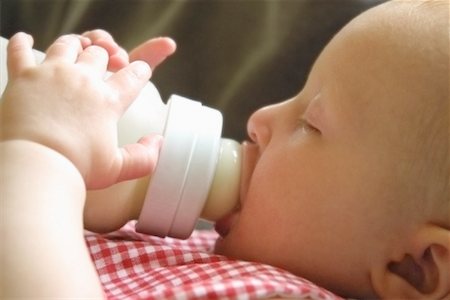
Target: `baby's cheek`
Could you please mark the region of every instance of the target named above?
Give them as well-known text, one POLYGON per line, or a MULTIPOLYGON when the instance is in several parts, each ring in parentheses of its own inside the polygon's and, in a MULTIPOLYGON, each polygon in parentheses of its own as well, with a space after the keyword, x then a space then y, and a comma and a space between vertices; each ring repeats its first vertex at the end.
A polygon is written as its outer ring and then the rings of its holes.
POLYGON ((230 244, 233 244, 233 249, 237 249, 244 254, 254 256, 254 252, 259 252, 266 239, 266 233, 271 234, 268 231, 271 226, 272 220, 268 220, 266 216, 258 209, 252 205, 246 207, 240 214, 239 218, 233 227, 230 233, 230 244))

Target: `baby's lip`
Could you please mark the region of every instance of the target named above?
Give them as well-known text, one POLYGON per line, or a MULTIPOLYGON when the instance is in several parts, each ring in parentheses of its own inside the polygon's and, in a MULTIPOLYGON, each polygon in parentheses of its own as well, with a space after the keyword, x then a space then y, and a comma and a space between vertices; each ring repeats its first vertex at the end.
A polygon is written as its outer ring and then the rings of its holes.
POLYGON ((223 237, 227 236, 238 217, 238 211, 233 211, 233 212, 227 215, 216 222, 214 228, 217 233, 223 238, 223 237))
POLYGON ((221 237, 225 237, 230 231, 232 227, 237 220, 238 219, 240 210, 245 201, 252 175, 257 161, 259 157, 259 148, 256 144, 246 141, 242 143, 242 165, 241 172, 240 195, 240 200, 236 208, 230 213, 216 222, 215 229, 221 237))

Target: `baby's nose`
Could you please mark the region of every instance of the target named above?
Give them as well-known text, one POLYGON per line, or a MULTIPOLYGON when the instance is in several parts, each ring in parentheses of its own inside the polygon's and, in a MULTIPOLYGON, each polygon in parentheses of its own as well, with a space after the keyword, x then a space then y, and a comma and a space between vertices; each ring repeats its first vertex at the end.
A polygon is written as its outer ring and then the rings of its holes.
POLYGON ((249 119, 247 125, 247 131, 249 136, 251 140, 261 146, 267 145, 270 141, 272 133, 271 129, 273 116, 272 106, 266 106, 254 112, 249 119))

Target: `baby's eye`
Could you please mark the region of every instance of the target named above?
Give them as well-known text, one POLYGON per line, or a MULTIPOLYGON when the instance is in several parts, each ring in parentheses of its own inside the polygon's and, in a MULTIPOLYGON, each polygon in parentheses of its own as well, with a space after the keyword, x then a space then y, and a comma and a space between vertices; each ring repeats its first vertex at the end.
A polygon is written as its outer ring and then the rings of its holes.
POLYGON ((305 134, 318 133, 320 134, 320 131, 315 127, 309 123, 305 119, 301 118, 298 122, 298 128, 301 132, 305 134))

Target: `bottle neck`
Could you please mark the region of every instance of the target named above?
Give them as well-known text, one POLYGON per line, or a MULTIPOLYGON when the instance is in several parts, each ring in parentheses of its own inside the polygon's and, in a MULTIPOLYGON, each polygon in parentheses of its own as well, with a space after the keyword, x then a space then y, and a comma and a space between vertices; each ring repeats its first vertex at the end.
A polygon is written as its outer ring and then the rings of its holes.
POLYGON ((134 143, 144 136, 151 134, 156 134, 163 135, 165 125, 168 111, 167 106, 163 102, 157 89, 151 82, 148 82, 134 102, 131 105, 119 121, 118 126, 118 132, 119 144, 122 146, 126 144, 134 143))

